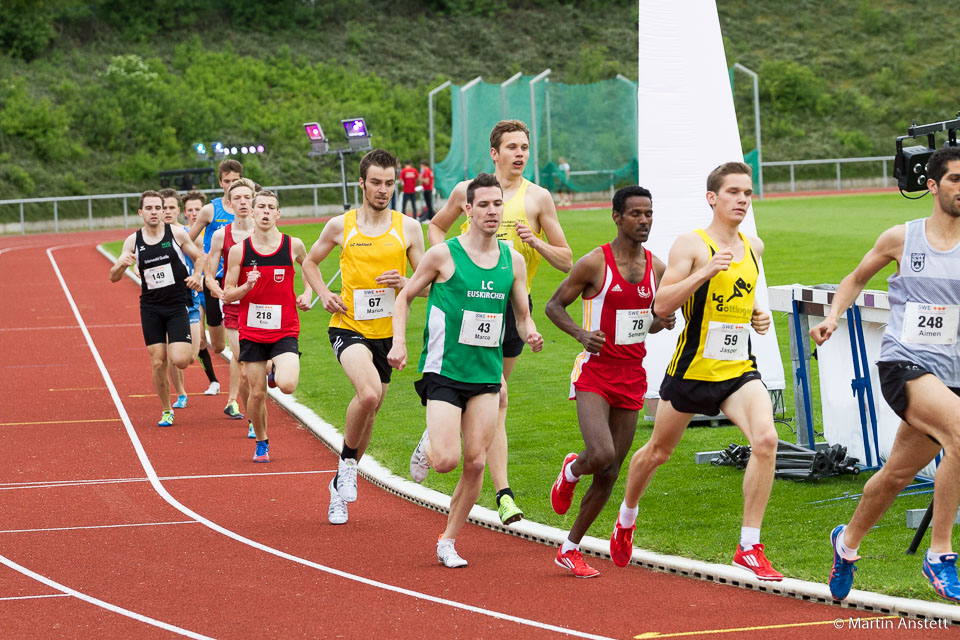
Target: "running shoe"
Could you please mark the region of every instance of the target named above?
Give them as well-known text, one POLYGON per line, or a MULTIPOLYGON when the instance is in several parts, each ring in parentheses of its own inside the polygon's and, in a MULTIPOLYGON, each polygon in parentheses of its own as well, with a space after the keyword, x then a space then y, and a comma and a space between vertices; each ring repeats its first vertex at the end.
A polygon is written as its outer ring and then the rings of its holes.
POLYGON ((239 411, 239 404, 235 401, 231 401, 233 402, 228 402, 223 411, 230 419, 239 420, 243 419, 244 415, 239 411))
POLYGON ((158 426, 163 427, 168 427, 174 424, 174 411, 163 411, 161 418, 158 422, 158 426))
POLYGON ((350 503, 355 502, 357 498, 357 461, 351 457, 347 459, 340 459, 338 465, 338 474, 337 487, 340 495, 346 503, 350 503))
POLYGON ((271 368, 270 372, 267 373, 267 383, 268 387, 272 388, 276 388, 277 386, 275 379, 275 364, 271 368))
POLYGON ((266 440, 261 441, 257 441, 255 455, 252 460, 257 463, 266 463, 270 462, 269 453, 269 446, 266 440))
POLYGON ((410 459, 410 474, 412 479, 418 483, 422 483, 425 479, 429 471, 430 467, 425 454, 425 449, 429 441, 428 429, 425 429, 419 442, 410 459))
POLYGON ((509 525, 522 519, 523 513, 516 504, 513 498, 509 495, 503 495, 500 499, 498 510, 499 517, 503 525, 509 525))
POLYGON ((450 539, 443 539, 442 537, 438 539, 437 548, 437 555, 438 561, 446 567, 451 568, 457 568, 464 567, 468 565, 467 561, 460 556, 457 552, 454 545, 454 540, 450 539))
POLYGON ((833 597, 838 600, 842 600, 847 597, 851 589, 853 580, 853 575, 856 570, 855 561, 859 560, 859 556, 853 560, 847 560, 842 557, 837 549, 837 541, 839 536, 846 526, 838 525, 832 532, 830 537, 833 551, 833 564, 830 574, 828 583, 830 591, 833 597))
POLYGON ((619 567, 624 567, 628 565, 632 557, 633 549, 633 545, 632 541, 636 526, 624 527, 620 525, 618 515, 610 541, 610 551, 611 557, 615 565, 619 567))
POLYGON ((346 502, 343 500, 338 491, 334 486, 334 481, 332 478, 328 487, 330 495, 330 501, 328 509, 328 520, 331 524, 336 525, 345 524, 348 520, 348 510, 346 502))
POLYGON ((565 471, 568 465, 575 461, 579 455, 575 453, 568 453, 564 460, 558 477, 551 490, 551 503, 554 510, 557 514, 563 515, 569 510, 577 483, 568 481, 565 476, 565 471))
POLYGON ((573 549, 566 553, 562 553, 562 547, 559 548, 554 562, 559 566, 572 572, 575 577, 582 578, 591 578, 599 575, 599 571, 589 566, 585 561, 579 549, 573 549))
POLYGON ((940 555, 940 563, 930 563, 926 557, 923 564, 923 574, 927 577, 937 594, 943 598, 956 602, 960 602, 960 584, 956 566, 958 555, 954 553, 940 555))
POLYGON ((760 581, 781 581, 784 576, 772 568, 764 553, 764 545, 759 543, 752 546, 749 551, 744 551, 738 544, 732 565, 751 571, 760 581))
POLYGON ((255 429, 251 421, 248 424, 248 432, 247 437, 250 439, 255 439, 256 437, 255 429))
POLYGON ((208 396, 217 395, 220 391, 220 383, 217 381, 212 381, 204 392, 204 395, 210 395, 208 396))
POLYGON ((185 408, 187 407, 188 399, 187 395, 179 395, 176 401, 172 404, 172 408, 176 409, 185 408))

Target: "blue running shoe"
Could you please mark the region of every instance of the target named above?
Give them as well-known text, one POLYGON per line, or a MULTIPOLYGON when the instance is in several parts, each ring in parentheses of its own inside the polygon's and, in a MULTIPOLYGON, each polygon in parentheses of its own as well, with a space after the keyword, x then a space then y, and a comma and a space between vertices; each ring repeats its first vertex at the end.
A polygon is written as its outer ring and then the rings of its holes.
POLYGON ((267 441, 256 441, 256 452, 253 461, 257 463, 266 463, 270 462, 269 453, 269 447, 267 441))
POLYGON ((830 591, 834 598, 838 600, 843 600, 850 592, 856 567, 855 563, 859 558, 849 561, 843 558, 837 550, 837 539, 846 526, 839 525, 831 532, 831 540, 833 551, 833 563, 828 582, 830 591))
POLYGON ((161 418, 158 422, 158 426, 163 427, 168 427, 174 424, 174 411, 163 411, 161 418))
POLYGON ((954 553, 940 555, 940 563, 930 563, 926 557, 923 564, 923 574, 927 577, 937 594, 943 598, 956 602, 960 602, 960 584, 956 566, 958 555, 954 553))
POLYGON ((248 427, 248 431, 247 438, 252 439, 256 438, 256 435, 254 427, 252 423, 253 422, 249 422, 248 427))
POLYGON ((276 369, 274 364, 270 371, 267 375, 267 381, 268 387, 272 388, 276 388, 277 386, 275 379, 275 375, 276 369))
POLYGON ((172 404, 172 408, 176 409, 185 408, 187 407, 188 399, 187 395, 179 395, 176 401, 172 404))

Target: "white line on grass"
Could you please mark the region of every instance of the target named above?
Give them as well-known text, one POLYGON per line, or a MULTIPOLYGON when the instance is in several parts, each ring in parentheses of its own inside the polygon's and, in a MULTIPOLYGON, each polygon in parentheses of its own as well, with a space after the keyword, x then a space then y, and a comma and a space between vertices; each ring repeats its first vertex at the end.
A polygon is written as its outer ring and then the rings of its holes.
POLYGON ((170 495, 159 479, 142 445, 109 374, 57 264, 52 252, 60 247, 47 248, 47 254, 65 295, 105 382, 141 464, 155 490, 166 502, 185 515, 223 535, 259 550, 302 565, 349 580, 402 595, 510 622, 572 636, 597 640, 613 640, 607 637, 580 631, 495 611, 393 585, 336 569, 281 551, 250 539, 213 522, 185 506, 170 495))

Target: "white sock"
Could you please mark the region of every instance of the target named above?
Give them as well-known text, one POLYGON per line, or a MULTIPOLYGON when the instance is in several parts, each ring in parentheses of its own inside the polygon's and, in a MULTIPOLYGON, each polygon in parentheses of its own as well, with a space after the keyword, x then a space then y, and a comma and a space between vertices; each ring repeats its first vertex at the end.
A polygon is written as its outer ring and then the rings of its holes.
POLYGON ((932 550, 928 550, 926 556, 928 563, 935 564, 940 563, 942 554, 938 552, 933 552, 932 550))
POLYGON ((579 544, 572 543, 567 537, 562 544, 561 553, 567 553, 572 550, 579 549, 579 544))
POLYGON ((837 541, 836 550, 842 558, 848 561, 854 561, 858 556, 858 551, 859 547, 853 548, 848 547, 845 543, 844 536, 844 531, 841 531, 837 537, 837 541))
POLYGON ((571 463, 564 466, 564 475, 565 479, 569 482, 575 483, 579 480, 579 476, 573 474, 571 467, 572 467, 572 463, 571 463))
POLYGON ((760 535, 760 528, 748 527, 742 527, 741 530, 740 546, 744 551, 748 551, 752 549, 754 545, 759 543, 760 535))
POLYGON ((634 526, 638 512, 638 506, 631 509, 632 508, 627 507, 625 501, 620 506, 618 521, 621 527, 628 528, 634 526))

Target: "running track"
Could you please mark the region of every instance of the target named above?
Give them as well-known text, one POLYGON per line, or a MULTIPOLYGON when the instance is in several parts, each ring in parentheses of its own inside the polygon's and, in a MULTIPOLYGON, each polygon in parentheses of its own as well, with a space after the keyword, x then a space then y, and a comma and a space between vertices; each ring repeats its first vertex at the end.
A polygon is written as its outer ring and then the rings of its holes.
MULTIPOLYGON (((877 630, 834 629, 834 620, 870 614, 628 567, 619 570, 608 561, 590 560, 603 574, 594 580, 577 581, 553 564, 554 549, 468 524, 458 540, 458 551, 471 562, 469 568, 453 571, 439 566, 432 551, 445 516, 393 496, 362 480, 347 526, 332 527, 326 522, 327 488, 337 457, 294 419, 270 403, 271 465, 254 465, 245 422, 228 421, 221 412, 225 399, 202 396, 207 380, 195 365, 185 373, 191 406, 178 412, 175 427, 160 429, 139 325, 137 289, 128 279, 111 285, 106 261, 94 249, 96 243, 124 237, 125 231, 0 238, 0 365, 3 375, 0 447, 7 461, 0 467, 0 636, 24 638, 146 638, 161 637, 274 638, 633 637, 639 634, 742 637, 876 637, 877 630), (71 296, 93 344, 91 349, 67 297, 71 296), (106 380, 94 355, 102 359, 106 380)), ((941 632, 897 632, 896 637, 928 638, 941 632)), ((216 364, 225 387, 226 365, 216 364)))

